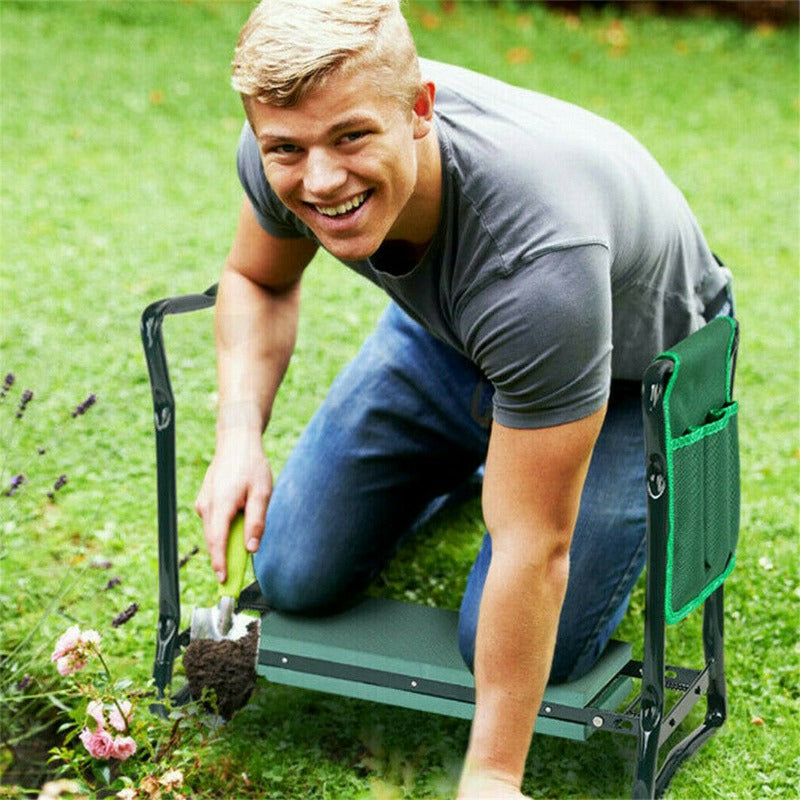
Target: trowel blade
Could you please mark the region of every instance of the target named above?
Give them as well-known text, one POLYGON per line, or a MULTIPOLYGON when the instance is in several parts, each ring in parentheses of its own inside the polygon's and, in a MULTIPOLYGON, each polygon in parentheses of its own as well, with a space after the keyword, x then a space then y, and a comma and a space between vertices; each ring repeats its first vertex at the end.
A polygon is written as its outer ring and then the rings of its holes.
POLYGON ((248 626, 258 618, 242 613, 232 613, 224 607, 223 601, 231 598, 223 598, 219 605, 209 608, 194 608, 192 615, 190 629, 190 641, 196 641, 200 639, 209 639, 214 641, 229 640, 238 640, 246 635, 248 626), (223 632, 229 619, 230 626, 227 632, 223 632))

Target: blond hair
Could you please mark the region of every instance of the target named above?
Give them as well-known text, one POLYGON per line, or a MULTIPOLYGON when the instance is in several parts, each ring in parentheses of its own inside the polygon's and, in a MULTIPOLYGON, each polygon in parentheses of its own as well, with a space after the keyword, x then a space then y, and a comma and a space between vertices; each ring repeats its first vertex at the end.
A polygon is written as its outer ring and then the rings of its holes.
POLYGON ((421 84, 419 65, 415 46, 398 0, 263 0, 252 13, 240 34, 232 65, 232 85, 243 97, 252 98, 269 105, 287 108, 296 105, 311 91, 322 86, 329 76, 374 69, 376 90, 393 95, 411 107, 421 84))

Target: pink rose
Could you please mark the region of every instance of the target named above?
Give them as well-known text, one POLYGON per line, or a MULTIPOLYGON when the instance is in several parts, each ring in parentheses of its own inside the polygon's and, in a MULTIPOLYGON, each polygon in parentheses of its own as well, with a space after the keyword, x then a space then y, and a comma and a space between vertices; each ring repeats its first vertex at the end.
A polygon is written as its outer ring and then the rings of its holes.
POLYGON ((99 730, 105 729, 104 705, 101 702, 94 700, 88 703, 86 712, 88 716, 92 717, 96 722, 99 730))
POLYGON ((99 648, 100 642, 100 634, 96 630, 88 629, 81 633, 81 642, 85 645, 92 645, 99 648))
POLYGON ((135 753, 137 748, 135 740, 129 736, 117 736, 113 741, 113 748, 111 756, 121 761, 124 761, 135 753))
POLYGON ((57 659, 56 666, 59 673, 63 676, 67 676, 79 671, 85 667, 87 663, 85 659, 79 659, 74 652, 57 659))
POLYGON ((119 703, 119 708, 115 703, 109 712, 109 723, 118 731, 123 732, 127 730, 132 714, 132 705, 129 700, 125 700, 119 703), (121 707, 122 713, 120 711, 121 707))
POLYGON ((108 732, 103 729, 99 729, 93 733, 86 727, 81 733, 79 737, 89 753, 92 757, 100 759, 106 759, 113 757, 114 745, 114 741, 108 732))
POLYGON ((78 626, 74 625, 67 629, 67 631, 57 640, 54 651, 50 659, 55 662, 76 648, 80 639, 80 630, 78 626))
POLYGON ((91 653, 99 650, 100 636, 98 632, 93 630, 88 630, 81 632, 78 626, 74 624, 57 641, 51 659, 56 665, 58 672, 63 676, 67 676, 84 668, 91 653))

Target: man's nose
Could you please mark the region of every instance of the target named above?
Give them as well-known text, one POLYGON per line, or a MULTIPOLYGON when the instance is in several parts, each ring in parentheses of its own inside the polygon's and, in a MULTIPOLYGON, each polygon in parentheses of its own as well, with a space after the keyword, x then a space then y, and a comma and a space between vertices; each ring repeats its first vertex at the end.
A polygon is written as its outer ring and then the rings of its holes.
POLYGON ((304 178, 304 187, 308 193, 319 199, 323 199, 333 195, 347 182, 347 171, 335 153, 331 153, 327 148, 311 148, 308 153, 304 178))

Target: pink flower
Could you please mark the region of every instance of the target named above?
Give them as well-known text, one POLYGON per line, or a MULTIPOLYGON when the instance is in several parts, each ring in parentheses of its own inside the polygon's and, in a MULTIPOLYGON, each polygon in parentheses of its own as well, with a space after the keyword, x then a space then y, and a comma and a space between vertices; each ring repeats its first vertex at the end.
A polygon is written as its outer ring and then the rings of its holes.
POLYGON ((84 668, 91 653, 99 650, 100 640, 99 632, 92 630, 88 630, 81 632, 78 626, 74 624, 57 641, 51 659, 56 665, 58 672, 63 676, 67 676, 84 668))
POLYGON ((86 712, 88 716, 92 717, 96 722, 99 730, 105 729, 105 724, 104 705, 99 701, 93 700, 88 703, 86 712))
POLYGON ((125 700, 119 703, 119 707, 115 704, 111 709, 109 715, 109 721, 112 727, 121 732, 125 732, 128 728, 132 714, 132 705, 129 700, 125 700))
POLYGON ((87 662, 84 660, 79 660, 72 654, 57 659, 56 664, 58 672, 63 676, 67 676, 79 671, 85 667, 87 662))
POLYGON ((118 736, 114 738, 111 756, 121 761, 124 761, 135 753, 137 749, 136 741, 130 736, 118 736))
POLYGON ((124 761, 134 754, 138 748, 134 739, 129 736, 120 736, 112 737, 102 725, 94 733, 87 727, 80 733, 79 738, 91 756, 98 759, 106 759, 113 758, 124 761))
MULTIPOLYGON (((132 703, 128 700, 124 700, 118 703, 114 703, 111 707, 108 716, 108 720, 113 728, 121 732, 126 732, 128 728, 132 714, 132 703)), ((93 700, 88 703, 86 711, 87 715, 96 721, 98 731, 106 729, 106 708, 102 702, 97 700, 93 700)))
POLYGON ((82 632, 81 637, 82 642, 86 645, 91 645, 98 649, 100 644, 100 633, 92 629, 88 629, 82 632))
POLYGON ((72 651, 77 647, 80 639, 80 630, 78 626, 74 625, 67 629, 67 631, 58 639, 51 659, 54 661, 72 651))
POLYGON ((89 753, 92 757, 100 759, 106 759, 113 756, 114 742, 110 734, 102 728, 93 733, 86 727, 81 733, 79 737, 89 753))
POLYGON ((64 677, 85 667, 86 661, 81 650, 81 636, 79 626, 71 626, 57 641, 50 661, 56 662, 59 673, 64 677))

